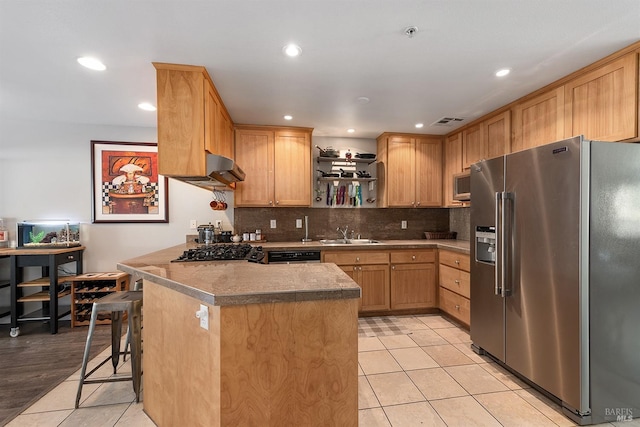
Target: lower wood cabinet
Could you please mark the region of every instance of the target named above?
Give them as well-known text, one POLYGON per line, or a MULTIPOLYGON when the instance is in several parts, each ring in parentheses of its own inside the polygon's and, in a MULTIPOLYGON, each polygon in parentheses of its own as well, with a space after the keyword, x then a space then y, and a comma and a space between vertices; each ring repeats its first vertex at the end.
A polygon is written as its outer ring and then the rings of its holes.
POLYGON ((400 250, 390 252, 391 267, 390 271, 391 293, 391 309, 412 309, 437 307, 436 290, 436 250, 431 249, 423 250, 400 250))
POLYGON ((335 263, 353 279, 361 288, 361 297, 359 301, 358 311, 360 312, 389 310, 390 306, 389 252, 365 251, 335 251, 335 252, 324 252, 324 262, 328 262, 335 263))
POLYGON ((439 309, 466 325, 470 325, 470 259, 469 255, 457 252, 440 249, 439 254, 439 309))
POLYGON ((373 251, 352 251, 348 250, 324 252, 323 261, 335 263, 344 271, 360 286, 362 291, 359 307, 359 312, 381 312, 399 310, 433 308, 438 306, 436 295, 437 284, 436 249, 412 249, 410 250, 373 251))

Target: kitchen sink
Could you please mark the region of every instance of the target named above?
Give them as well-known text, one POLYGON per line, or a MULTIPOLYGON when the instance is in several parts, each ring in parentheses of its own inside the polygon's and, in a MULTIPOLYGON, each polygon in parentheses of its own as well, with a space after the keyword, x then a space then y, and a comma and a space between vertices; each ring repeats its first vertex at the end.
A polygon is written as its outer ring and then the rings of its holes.
POLYGON ((324 245, 348 245, 346 244, 360 245, 377 244, 382 242, 370 239, 325 239, 318 241, 324 245))

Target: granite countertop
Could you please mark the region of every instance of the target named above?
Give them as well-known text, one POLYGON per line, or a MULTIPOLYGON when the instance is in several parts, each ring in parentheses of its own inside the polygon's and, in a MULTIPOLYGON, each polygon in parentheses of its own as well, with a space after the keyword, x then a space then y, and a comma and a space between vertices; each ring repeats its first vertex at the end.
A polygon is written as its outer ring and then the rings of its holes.
POLYGON ((258 264, 242 260, 234 261, 169 262, 182 255, 183 251, 196 245, 182 244, 118 263, 118 269, 132 275, 133 281, 142 278, 190 296, 209 304, 218 306, 276 302, 289 302, 330 299, 360 298, 360 288, 350 277, 334 264, 328 263, 284 264, 258 264))
MULTIPOLYGON (((242 260, 234 261, 172 262, 186 250, 198 246, 193 243, 186 243, 118 263, 118 269, 132 275, 133 281, 142 278, 193 297, 209 304, 219 306, 256 303, 302 301, 307 300, 360 298, 360 287, 334 263, 276 264, 257 264, 242 260)), ((469 254, 469 242, 458 240, 425 240, 390 240, 375 244, 325 245, 318 242, 256 242, 252 244, 262 246, 264 251, 318 249, 326 251, 343 250, 380 250, 434 248, 453 250, 469 254)))

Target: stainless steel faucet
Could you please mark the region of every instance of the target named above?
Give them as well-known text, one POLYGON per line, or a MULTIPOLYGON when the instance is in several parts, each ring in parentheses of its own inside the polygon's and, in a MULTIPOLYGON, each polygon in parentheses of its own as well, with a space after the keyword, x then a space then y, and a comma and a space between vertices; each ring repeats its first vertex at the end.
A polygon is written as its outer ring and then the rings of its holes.
POLYGON ((343 231, 339 226, 337 229, 337 231, 341 233, 343 237, 344 240, 347 240, 348 226, 346 226, 343 231))

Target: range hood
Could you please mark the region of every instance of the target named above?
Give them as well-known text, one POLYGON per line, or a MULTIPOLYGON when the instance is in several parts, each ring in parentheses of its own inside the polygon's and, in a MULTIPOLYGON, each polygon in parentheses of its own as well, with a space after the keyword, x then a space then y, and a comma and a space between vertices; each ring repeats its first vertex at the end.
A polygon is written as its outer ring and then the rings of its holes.
POLYGON ((204 188, 209 189, 217 188, 226 189, 235 189, 235 183, 243 181, 246 175, 238 165, 231 159, 219 155, 207 154, 206 165, 207 175, 203 176, 172 176, 172 177, 184 182, 204 188))

